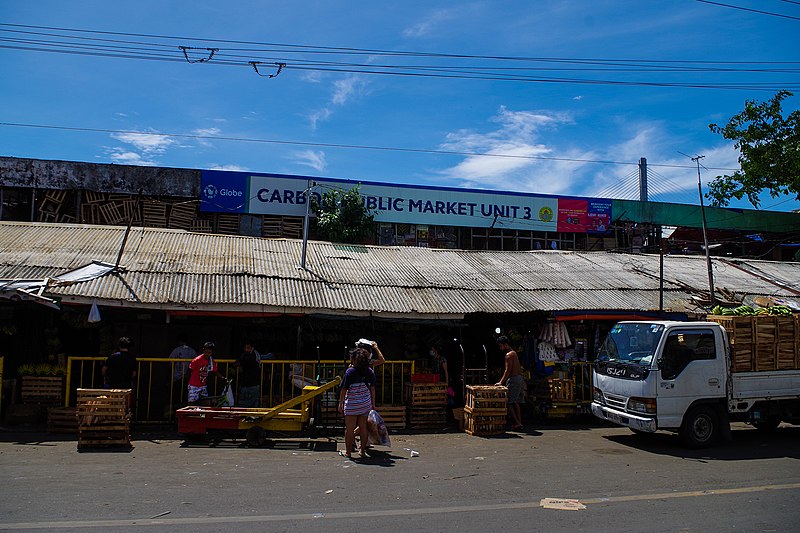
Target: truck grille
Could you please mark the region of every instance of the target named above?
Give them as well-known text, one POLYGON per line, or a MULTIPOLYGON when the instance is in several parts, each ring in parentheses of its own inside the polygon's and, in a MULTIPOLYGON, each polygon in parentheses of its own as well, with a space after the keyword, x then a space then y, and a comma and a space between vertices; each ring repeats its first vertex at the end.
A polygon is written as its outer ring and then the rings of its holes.
POLYGON ((612 395, 607 393, 603 396, 605 397, 606 404, 610 407, 617 409, 621 411, 625 411, 627 403, 627 398, 623 396, 612 395))

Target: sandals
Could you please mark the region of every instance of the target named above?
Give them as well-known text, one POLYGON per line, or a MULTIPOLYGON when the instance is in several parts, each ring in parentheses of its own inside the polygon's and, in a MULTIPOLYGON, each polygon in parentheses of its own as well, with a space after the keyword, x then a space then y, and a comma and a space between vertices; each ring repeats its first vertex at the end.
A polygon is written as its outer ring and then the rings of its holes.
POLYGON ((338 455, 344 457, 349 458, 347 459, 352 459, 352 457, 350 453, 344 450, 338 450, 338 455))

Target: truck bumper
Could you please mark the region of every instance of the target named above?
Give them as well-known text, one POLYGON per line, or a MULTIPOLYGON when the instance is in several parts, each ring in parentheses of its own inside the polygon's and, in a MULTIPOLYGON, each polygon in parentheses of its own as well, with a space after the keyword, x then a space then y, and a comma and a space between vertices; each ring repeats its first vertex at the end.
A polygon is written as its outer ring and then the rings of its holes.
POLYGON ((638 416, 612 409, 594 402, 591 405, 592 413, 597 417, 604 420, 639 431, 647 432, 651 433, 657 431, 657 424, 655 419, 638 416))

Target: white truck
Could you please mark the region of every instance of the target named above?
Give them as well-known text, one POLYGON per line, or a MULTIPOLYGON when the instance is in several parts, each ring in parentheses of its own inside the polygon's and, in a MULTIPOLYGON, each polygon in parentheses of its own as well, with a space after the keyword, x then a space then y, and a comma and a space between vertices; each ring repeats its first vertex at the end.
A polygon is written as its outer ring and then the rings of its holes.
POLYGON ((688 447, 698 448, 710 446, 722 435, 730 435, 730 421, 746 422, 765 430, 775 429, 782 421, 800 424, 800 375, 797 337, 793 342, 794 364, 783 370, 738 371, 733 363, 727 330, 717 322, 627 321, 615 324, 600 349, 594 371, 592 412, 597 417, 629 428, 637 433, 651 433, 661 430, 677 432, 688 447))

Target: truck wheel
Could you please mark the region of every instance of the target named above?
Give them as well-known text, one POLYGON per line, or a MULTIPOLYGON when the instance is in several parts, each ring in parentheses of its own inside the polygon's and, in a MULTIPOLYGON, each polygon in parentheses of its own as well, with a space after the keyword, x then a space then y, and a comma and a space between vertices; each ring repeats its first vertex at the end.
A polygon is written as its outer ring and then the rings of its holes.
POLYGON ((257 426, 253 426, 247 430, 246 434, 246 438, 247 444, 251 447, 259 447, 263 445, 266 439, 266 432, 263 427, 257 426))
POLYGON ((771 432, 777 429, 781 422, 780 418, 774 417, 764 419, 753 422, 753 426, 759 430, 763 432, 771 432))
POLYGON ((690 448, 702 448, 707 447, 714 443, 719 432, 719 417, 716 411, 713 407, 706 405, 701 405, 693 408, 686 414, 682 425, 679 434, 685 445, 690 448))

